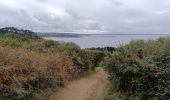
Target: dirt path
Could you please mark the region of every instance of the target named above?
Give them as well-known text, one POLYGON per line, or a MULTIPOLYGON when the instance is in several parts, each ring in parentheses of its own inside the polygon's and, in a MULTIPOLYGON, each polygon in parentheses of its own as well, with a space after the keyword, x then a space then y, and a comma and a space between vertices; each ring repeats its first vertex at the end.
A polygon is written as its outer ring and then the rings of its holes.
POLYGON ((55 93, 51 96, 50 96, 49 100, 100 100, 102 94, 105 87, 107 83, 106 77, 108 76, 103 72, 99 72, 94 74, 93 74, 85 77, 78 80, 76 80, 67 85, 67 86, 56 93, 55 93))

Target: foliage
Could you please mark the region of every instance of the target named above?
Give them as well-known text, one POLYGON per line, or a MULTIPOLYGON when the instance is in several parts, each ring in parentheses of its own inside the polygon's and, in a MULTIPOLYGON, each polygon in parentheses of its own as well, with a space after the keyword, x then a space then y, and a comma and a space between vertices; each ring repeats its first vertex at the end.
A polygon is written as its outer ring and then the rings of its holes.
POLYGON ((29 30, 18 29, 13 27, 4 27, 6 28, 1 28, 0 31, 0 35, 3 35, 7 33, 14 33, 21 36, 26 38, 37 39, 41 39, 37 34, 29 30))
POLYGON ((116 88, 116 89, 122 93, 125 93, 127 97, 133 96, 137 96, 142 100, 166 100, 170 98, 170 69, 170 38, 160 38, 162 39, 145 41, 141 40, 137 41, 133 41, 129 44, 123 47, 119 47, 115 53, 114 52, 110 60, 106 69, 109 73, 110 77, 110 81, 116 88))
POLYGON ((37 95, 48 89, 52 89, 56 87, 63 87, 65 83, 65 80, 72 79, 70 78, 78 77, 88 72, 99 64, 103 60, 104 54, 100 52, 95 51, 96 53, 91 51, 81 50, 80 47, 73 43, 66 43, 57 41, 38 39, 30 38, 30 36, 22 35, 16 31, 12 32, 11 31, 3 34, 0 38, 0 94, 0 99, 10 100, 11 98, 15 100, 30 100, 39 98, 37 95))
POLYGON ((105 47, 101 48, 100 47, 96 48, 87 48, 87 50, 95 50, 108 52, 112 53, 117 49, 114 47, 105 47))

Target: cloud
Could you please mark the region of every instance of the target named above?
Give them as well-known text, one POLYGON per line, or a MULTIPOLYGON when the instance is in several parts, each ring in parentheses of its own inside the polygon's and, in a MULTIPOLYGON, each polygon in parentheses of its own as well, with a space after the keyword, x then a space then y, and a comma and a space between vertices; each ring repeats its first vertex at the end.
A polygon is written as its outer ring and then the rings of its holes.
POLYGON ((157 11, 154 13, 160 15, 163 14, 168 13, 170 11, 166 10, 160 10, 162 11, 157 11))
POLYGON ((0 0, 0 14, 1 12, 0 21, 0 27, 12 26, 26 29, 30 29, 34 31, 45 32, 69 32, 90 33, 99 33, 103 32, 110 33, 164 33, 170 33, 169 27, 170 25, 170 1, 166 0, 70 0, 14 0, 0 0))

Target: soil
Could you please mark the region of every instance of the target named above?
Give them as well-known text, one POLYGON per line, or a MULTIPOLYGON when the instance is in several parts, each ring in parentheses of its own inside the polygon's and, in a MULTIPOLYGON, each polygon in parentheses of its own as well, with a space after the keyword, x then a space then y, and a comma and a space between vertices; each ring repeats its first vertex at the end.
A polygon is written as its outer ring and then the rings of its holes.
POLYGON ((49 98, 48 100, 101 100, 102 96, 103 93, 107 83, 107 74, 104 72, 97 72, 99 73, 92 74, 90 75, 79 79, 71 82, 63 88, 57 92, 52 94, 49 98))

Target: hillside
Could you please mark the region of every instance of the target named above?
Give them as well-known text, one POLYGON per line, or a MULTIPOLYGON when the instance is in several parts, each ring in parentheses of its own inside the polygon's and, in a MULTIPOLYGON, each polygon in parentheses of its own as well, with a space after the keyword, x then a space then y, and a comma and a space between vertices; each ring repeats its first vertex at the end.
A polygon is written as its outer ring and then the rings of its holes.
MULTIPOLYGON (((49 95, 48 94, 52 92, 56 93, 53 98, 58 95, 58 92, 53 92, 60 87, 65 87, 65 84, 72 80, 77 79, 90 73, 97 71, 97 68, 101 68, 106 70, 108 74, 108 79, 110 82, 107 87, 104 100, 168 100, 170 97, 170 56, 170 38, 160 38, 156 40, 133 40, 128 44, 116 48, 112 47, 96 48, 90 48, 82 49, 77 45, 73 43, 68 43, 57 41, 49 40, 45 40, 40 38, 33 32, 26 30, 19 30, 15 28, 1 28, 0 43, 0 100, 11 100, 11 98, 14 100, 42 100, 49 95)), ((93 88, 88 89, 84 89, 83 85, 89 87, 93 86, 93 82, 97 84, 101 83, 94 80, 98 80, 98 75, 95 77, 86 79, 91 81, 87 83, 91 84, 89 85, 84 83, 82 79, 71 86, 77 89, 76 92, 79 91, 78 87, 84 91, 92 91, 95 93, 89 95, 83 92, 79 94, 88 97, 91 95, 98 95, 97 91, 93 91, 93 88), (78 85, 76 88, 74 85, 78 85)), ((66 92, 68 97, 65 97, 62 93, 64 92, 59 92, 60 97, 61 96, 64 98, 69 98, 71 93, 75 89, 70 89, 72 90, 66 92)), ((66 87, 62 90, 65 91, 66 87)), ((102 92, 103 88, 99 91, 102 92)), ((72 93, 75 95, 77 93, 72 93)))
POLYGON ((35 33, 29 30, 18 29, 13 27, 4 27, 6 28, 1 28, 0 31, 0 35, 3 35, 7 33, 14 33, 19 35, 23 37, 35 39, 40 39, 40 37, 35 33))
POLYGON ((63 87, 66 82, 73 79, 80 77, 90 72, 94 71, 95 67, 99 66, 100 62, 104 59, 105 53, 98 51, 92 51, 83 50, 77 45, 73 43, 67 43, 49 40, 39 39, 36 34, 30 31, 24 30, 20 30, 13 28, 2 28, 1 31, 0 41, 0 98, 2 100, 11 100, 12 97, 15 100, 32 100, 43 99, 49 91, 53 91, 57 87, 63 87))

